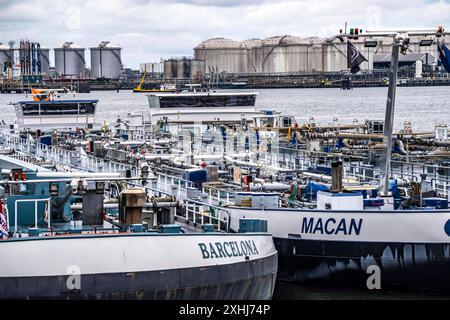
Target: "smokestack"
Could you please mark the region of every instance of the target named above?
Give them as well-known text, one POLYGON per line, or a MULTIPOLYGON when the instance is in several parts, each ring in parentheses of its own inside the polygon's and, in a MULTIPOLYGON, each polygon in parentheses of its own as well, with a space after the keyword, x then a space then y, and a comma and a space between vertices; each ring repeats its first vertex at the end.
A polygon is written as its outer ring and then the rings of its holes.
POLYGON ((332 191, 335 192, 342 192, 343 188, 342 182, 343 176, 343 166, 341 161, 336 161, 338 162, 332 162, 331 166, 332 168, 332 191))

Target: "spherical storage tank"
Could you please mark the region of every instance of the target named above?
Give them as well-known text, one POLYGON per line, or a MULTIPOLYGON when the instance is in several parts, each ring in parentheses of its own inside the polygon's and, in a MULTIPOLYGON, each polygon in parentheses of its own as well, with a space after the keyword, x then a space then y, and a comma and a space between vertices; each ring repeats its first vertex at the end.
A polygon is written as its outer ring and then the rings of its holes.
POLYGON ((54 48, 55 56, 55 71, 59 74, 65 76, 70 76, 80 78, 82 78, 84 74, 85 64, 85 49, 78 46, 71 42, 66 42, 59 48, 54 48))
POLYGON ((90 48, 91 54, 91 77, 95 79, 99 78, 114 79, 118 79, 120 76, 122 68, 121 53, 121 48, 117 45, 112 44, 108 41, 102 41, 98 46, 90 48))

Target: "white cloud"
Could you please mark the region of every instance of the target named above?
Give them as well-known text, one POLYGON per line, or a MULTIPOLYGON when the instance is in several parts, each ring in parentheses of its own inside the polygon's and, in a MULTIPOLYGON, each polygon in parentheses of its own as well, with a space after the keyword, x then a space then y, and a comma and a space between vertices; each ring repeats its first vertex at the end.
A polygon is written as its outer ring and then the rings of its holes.
POLYGON ((125 65, 136 68, 139 62, 148 61, 159 61, 160 57, 192 55, 192 48, 203 40, 216 36, 238 39, 257 38, 286 34, 305 36, 329 36, 337 32, 345 23, 362 28, 389 28, 402 26, 415 28, 432 27, 445 23, 450 16, 450 5, 447 1, 413 0, 399 0, 395 1, 381 0, 291 0, 266 1, 252 0, 243 1, 235 0, 171 0, 167 1, 147 0, 93 0, 89 1, 75 0, 62 1, 54 0, 36 0, 12 1, 0 0, 0 42, 6 42, 11 39, 29 38, 35 41, 40 41, 43 46, 52 48, 66 41, 73 41, 87 48, 105 39, 120 44, 123 48, 122 59, 125 65))

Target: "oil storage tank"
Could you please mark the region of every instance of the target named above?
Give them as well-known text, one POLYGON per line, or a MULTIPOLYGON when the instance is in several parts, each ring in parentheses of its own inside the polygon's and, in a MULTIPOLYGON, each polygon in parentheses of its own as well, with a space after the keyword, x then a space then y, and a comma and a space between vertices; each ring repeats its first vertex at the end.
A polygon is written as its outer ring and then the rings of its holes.
POLYGON ((77 45, 72 42, 66 42, 59 48, 54 48, 55 58, 55 70, 57 74, 68 77, 80 78, 84 78, 85 60, 85 49, 77 45))
POLYGON ((11 48, 7 45, 3 44, 0 44, 0 74, 5 73, 6 69, 5 64, 11 62, 12 58, 12 52, 11 48))
POLYGON ((121 47, 117 45, 113 44, 108 41, 102 41, 98 46, 90 48, 91 56, 91 78, 96 79, 100 78, 111 79, 119 79, 121 72, 122 68, 121 53, 121 47))
POLYGON ((204 77, 206 68, 205 61, 197 59, 183 57, 181 58, 175 58, 169 59, 164 61, 164 75, 166 79, 173 79, 196 80, 200 80, 204 77))
POLYGON ((177 71, 178 65, 177 60, 176 58, 172 58, 164 61, 164 77, 167 79, 177 79, 178 75, 178 69, 177 71))
POLYGON ((49 73, 50 63, 50 49, 48 48, 41 48, 40 51, 41 74, 47 74, 49 73))
POLYGON ((206 67, 220 72, 237 73, 244 73, 251 72, 248 67, 249 63, 249 53, 246 45, 234 40, 223 38, 212 38, 203 42, 194 48, 194 55, 195 59, 205 61, 206 67))

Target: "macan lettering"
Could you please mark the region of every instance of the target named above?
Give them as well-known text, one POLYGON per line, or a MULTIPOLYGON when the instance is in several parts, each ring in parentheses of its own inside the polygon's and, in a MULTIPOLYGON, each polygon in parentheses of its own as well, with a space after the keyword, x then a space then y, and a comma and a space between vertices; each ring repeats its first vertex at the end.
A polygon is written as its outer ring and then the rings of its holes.
POLYGON ((361 231, 363 223, 363 219, 339 219, 331 218, 327 219, 319 218, 312 218, 304 217, 302 223, 301 229, 301 233, 334 235, 359 235, 361 231))

